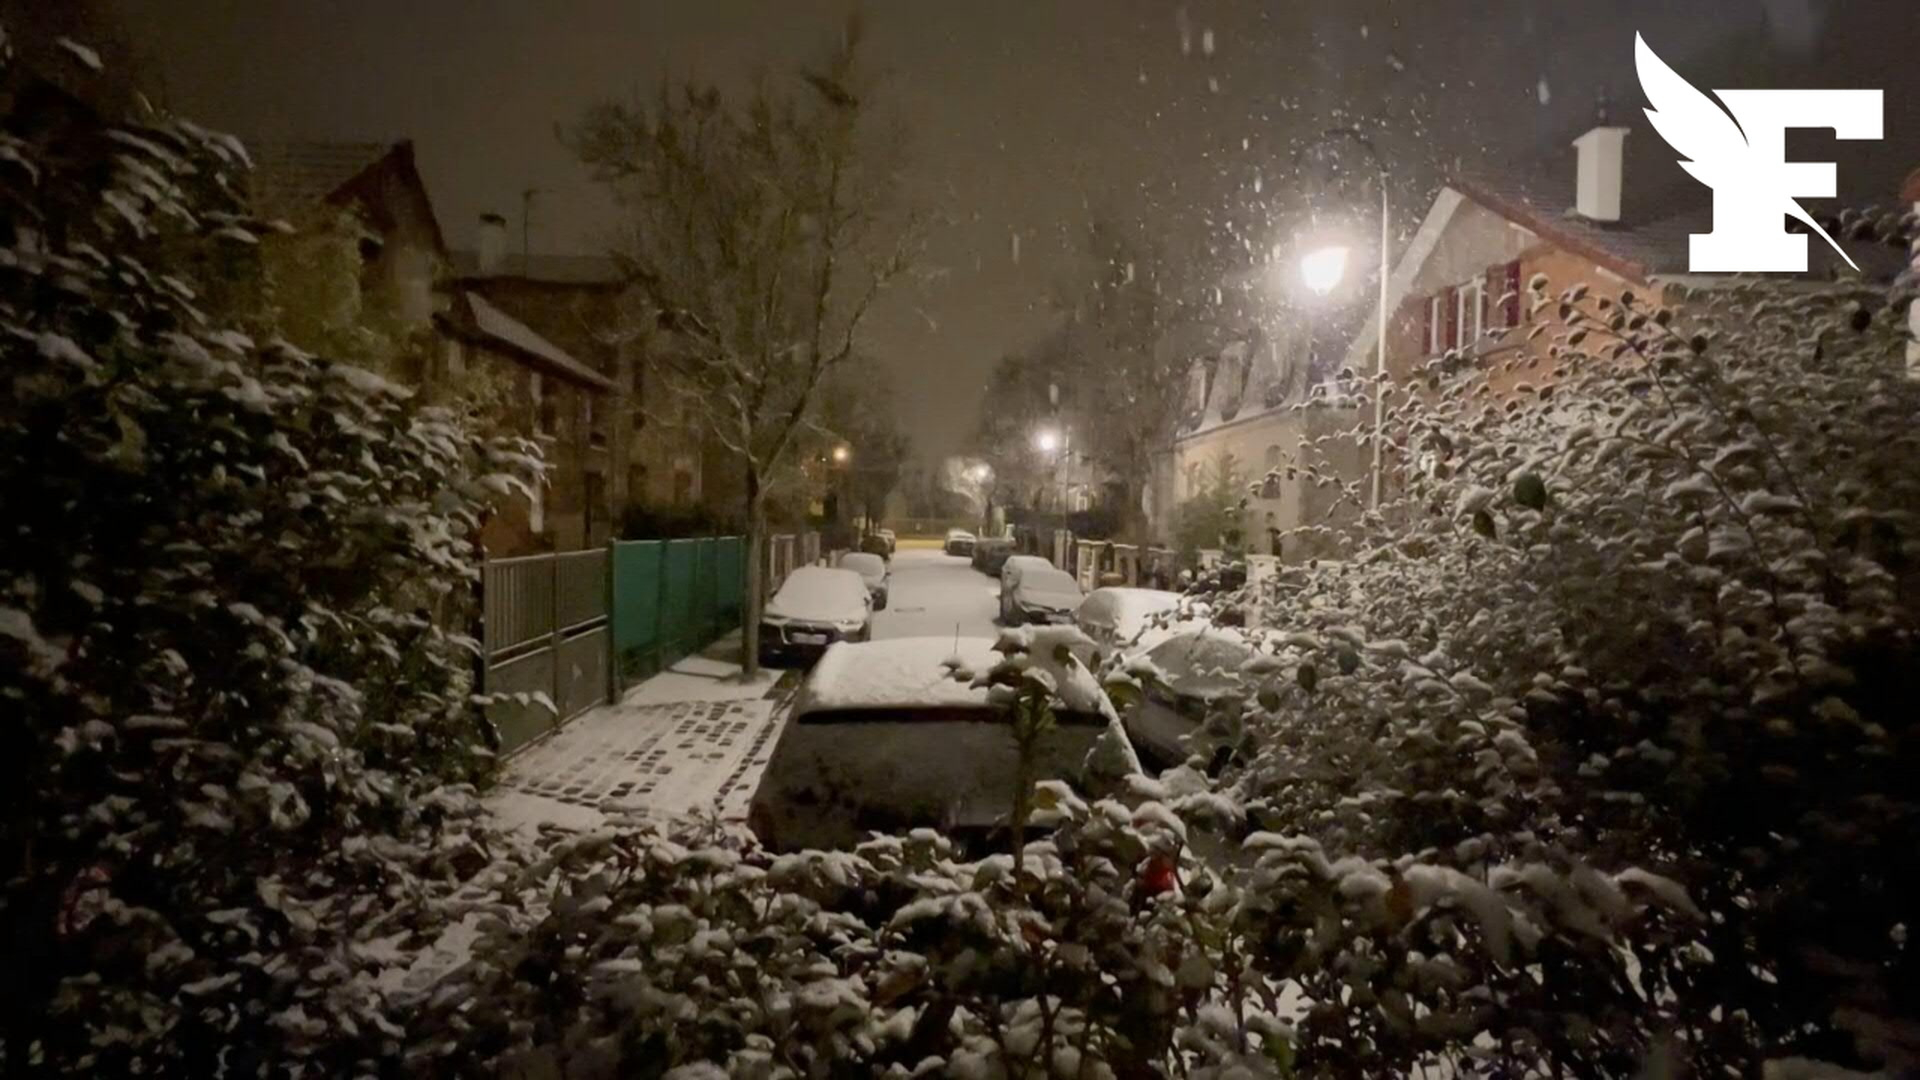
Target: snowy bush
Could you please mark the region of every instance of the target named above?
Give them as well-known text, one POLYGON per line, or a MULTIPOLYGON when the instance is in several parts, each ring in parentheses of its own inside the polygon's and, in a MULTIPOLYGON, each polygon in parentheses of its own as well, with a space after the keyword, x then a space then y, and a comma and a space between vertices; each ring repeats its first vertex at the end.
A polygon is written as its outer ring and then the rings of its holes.
POLYGON ((1619 1074, 1662 1039, 1697 1068, 1748 1071, 1765 1055, 1913 1062, 1920 1051, 1920 979, 1906 935, 1920 896, 1911 853, 1920 842, 1914 634, 1920 586, 1920 388, 1901 372, 1910 291, 1753 285, 1694 295, 1671 307, 1624 290, 1606 296, 1532 282, 1533 335, 1554 334, 1544 357, 1516 349, 1445 358, 1390 402, 1399 497, 1350 529, 1347 562, 1287 570, 1257 598, 1278 633, 1245 674, 1246 693, 1212 717, 1197 752, 1226 747, 1252 822, 1281 838, 1262 843, 1257 902, 1318 905, 1339 927, 1292 942, 1274 961, 1317 1002, 1300 1032, 1300 1061, 1353 1067, 1345 1047, 1549 1062, 1585 1074, 1619 1074))
POLYGON ((488 775, 492 759, 470 703, 473 642, 464 640, 477 513, 506 481, 488 475, 517 453, 476 440, 452 414, 419 406, 407 391, 362 370, 230 329, 210 312, 200 275, 226 273, 261 235, 234 195, 246 159, 238 143, 171 119, 112 127, 75 108, 6 119, 0 139, 0 349, 0 483, 8 507, 0 538, 0 687, 10 720, 0 738, 0 909, 8 983, 0 1020, 0 1071, 216 1076, 301 1060, 330 1075, 399 1046, 375 976, 406 959, 417 930, 436 924, 428 902, 488 863, 472 821, 472 783, 488 775))

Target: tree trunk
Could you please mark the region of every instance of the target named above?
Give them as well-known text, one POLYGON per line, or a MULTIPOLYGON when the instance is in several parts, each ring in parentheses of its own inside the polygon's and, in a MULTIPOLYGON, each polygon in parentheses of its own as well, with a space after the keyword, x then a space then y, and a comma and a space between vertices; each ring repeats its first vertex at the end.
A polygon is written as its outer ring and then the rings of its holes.
POLYGON ((746 563, 744 578, 742 650, 742 669, 747 678, 756 677, 760 669, 759 658, 760 629, 765 597, 766 529, 764 503, 757 471, 750 464, 746 469, 745 484, 747 496, 744 543, 746 563))

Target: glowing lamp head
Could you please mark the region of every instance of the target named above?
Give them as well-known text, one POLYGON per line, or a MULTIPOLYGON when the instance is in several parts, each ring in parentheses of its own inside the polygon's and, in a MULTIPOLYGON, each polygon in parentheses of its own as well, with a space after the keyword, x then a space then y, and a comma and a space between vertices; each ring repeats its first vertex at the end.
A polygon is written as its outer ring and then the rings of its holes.
POLYGON ((1338 285, 1344 274, 1348 258, 1348 249, 1343 246, 1331 246, 1313 251, 1302 258, 1301 267, 1303 278, 1309 289, 1318 294, 1325 295, 1338 285))
POLYGON ((1035 435, 1035 445, 1042 453, 1051 453, 1059 449, 1061 439, 1058 433, 1051 430, 1042 430, 1035 435))

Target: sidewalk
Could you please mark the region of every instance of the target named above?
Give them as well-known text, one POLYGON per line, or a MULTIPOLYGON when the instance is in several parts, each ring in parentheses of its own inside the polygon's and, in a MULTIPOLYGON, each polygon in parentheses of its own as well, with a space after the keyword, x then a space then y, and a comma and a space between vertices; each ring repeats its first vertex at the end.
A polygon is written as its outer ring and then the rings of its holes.
POLYGON ((788 690, 777 671, 763 671, 754 683, 740 683, 739 639, 736 633, 628 690, 619 703, 595 708, 509 760, 498 788, 486 801, 504 825, 532 829, 548 823, 576 830, 594 830, 612 817, 640 815, 662 821, 716 811, 723 819, 744 823, 748 803, 784 717, 788 690))

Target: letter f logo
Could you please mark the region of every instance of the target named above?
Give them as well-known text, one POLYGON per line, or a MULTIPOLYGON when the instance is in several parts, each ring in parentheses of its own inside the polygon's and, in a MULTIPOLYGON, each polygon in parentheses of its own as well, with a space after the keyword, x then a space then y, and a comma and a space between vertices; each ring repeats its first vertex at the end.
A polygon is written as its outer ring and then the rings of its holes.
POLYGON ((1840 140, 1882 139, 1882 92, 1877 90, 1716 90, 1725 110, 1668 67, 1636 33, 1636 70, 1650 106, 1645 112, 1653 127, 1682 158, 1682 168, 1713 191, 1713 232, 1690 236, 1690 269, 1695 272, 1806 272, 1807 236, 1786 233, 1782 217, 1791 216, 1810 227, 1853 267, 1853 261, 1795 199, 1802 197, 1834 197, 1837 173, 1832 163, 1791 163, 1786 160, 1785 133, 1788 128, 1830 128, 1840 140))

